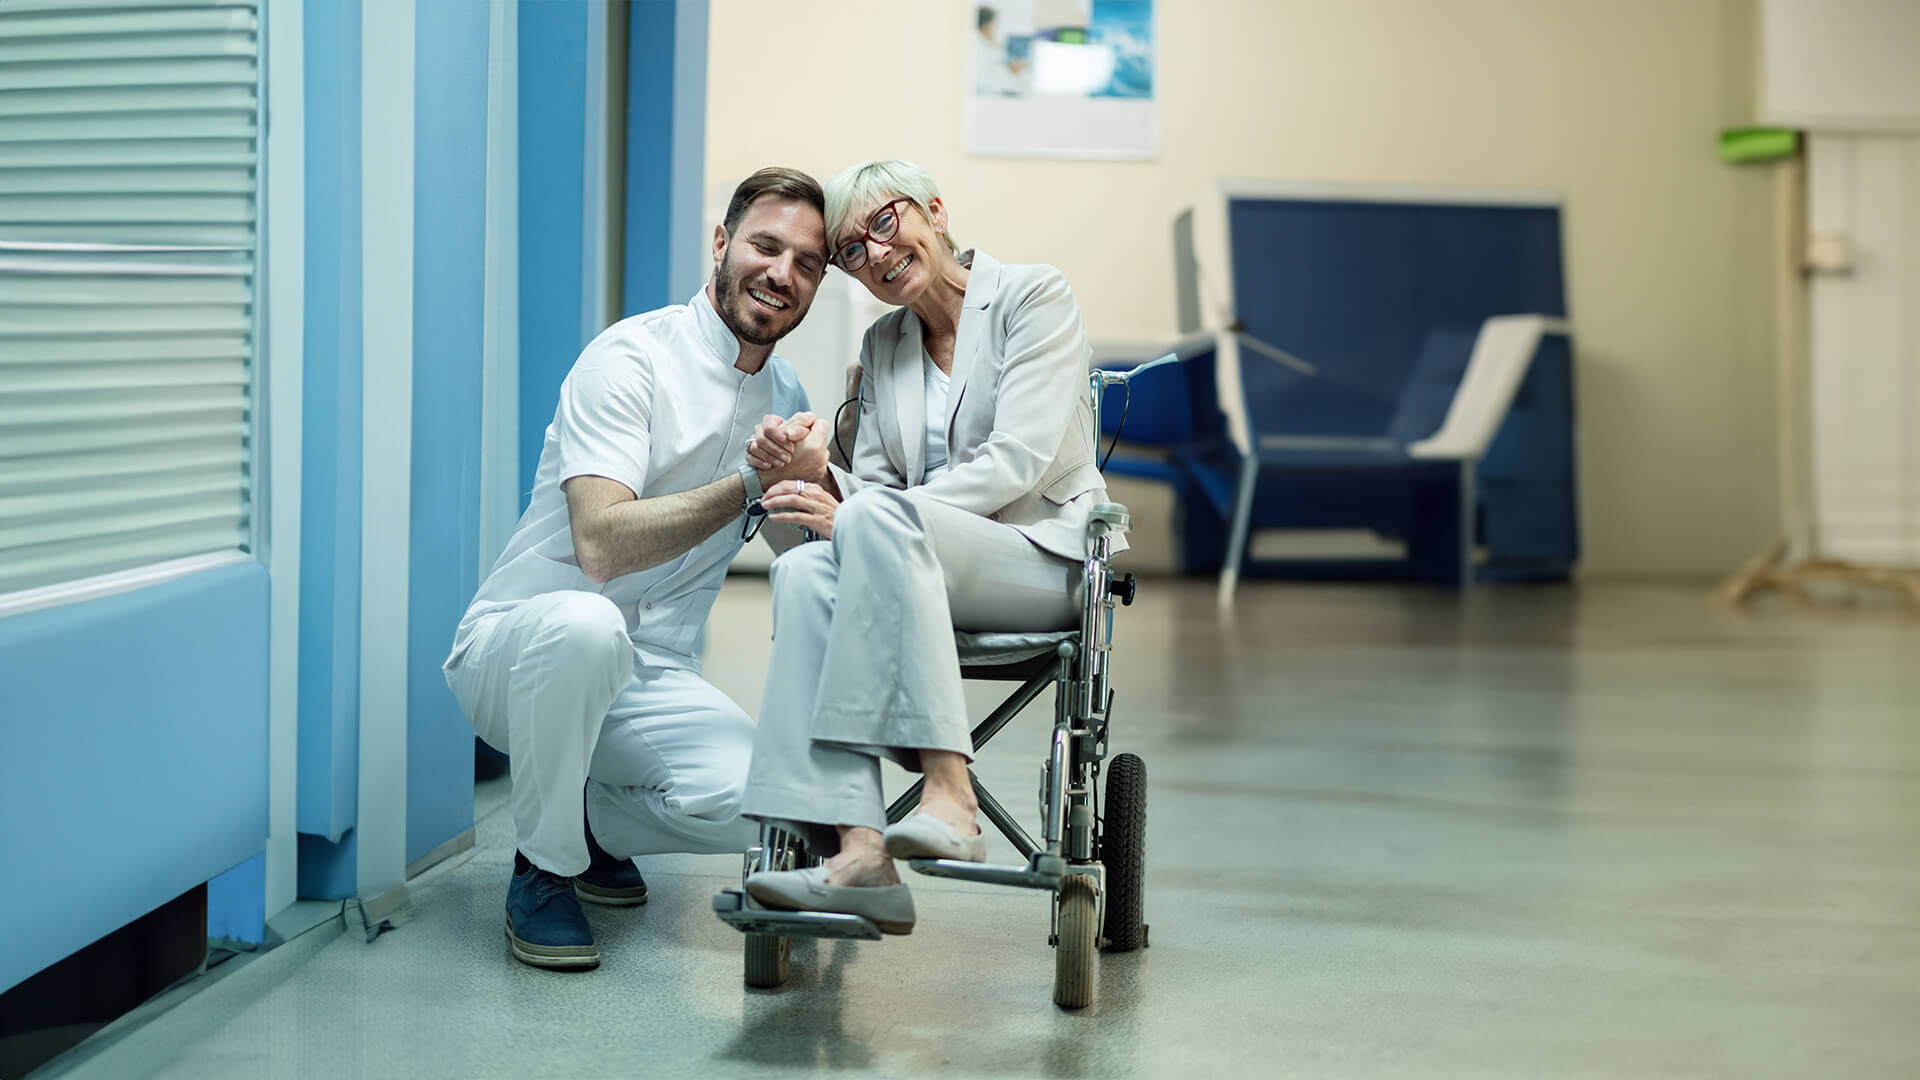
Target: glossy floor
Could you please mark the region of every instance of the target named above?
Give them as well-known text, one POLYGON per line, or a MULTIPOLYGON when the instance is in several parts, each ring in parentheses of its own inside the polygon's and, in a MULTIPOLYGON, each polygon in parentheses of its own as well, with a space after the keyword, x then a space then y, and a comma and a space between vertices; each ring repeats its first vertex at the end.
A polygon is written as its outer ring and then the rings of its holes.
MULTIPOLYGON (((915 877, 921 924, 912 936, 873 944, 802 944, 784 990, 750 991, 740 984, 741 938, 710 915, 709 895, 737 879, 737 859, 678 857, 643 859, 654 897, 642 910, 591 910, 606 962, 588 975, 539 972, 510 960, 500 934, 512 835, 497 788, 481 792, 478 855, 414 892, 410 921, 369 945, 333 923, 246 963, 153 1020, 55 1064, 72 1076, 752 1076, 827 1070, 869 1075, 1090 1076, 1918 1076, 1920 1057, 1920 619, 1896 611, 1712 613, 1695 586, 1485 589, 1464 600, 1426 590, 1248 584, 1232 616, 1217 617, 1207 583, 1148 582, 1121 624, 1116 748, 1142 753, 1150 769, 1149 950, 1103 960, 1098 1004, 1074 1014, 1053 1007, 1044 896, 915 877)), ((709 676, 751 711, 758 705, 768 639, 764 580, 731 582, 711 624, 709 676)), ((981 775, 1023 816, 1035 789, 1045 710, 1036 709, 983 753, 981 775)), ((983 712, 994 686, 969 688, 983 712)))

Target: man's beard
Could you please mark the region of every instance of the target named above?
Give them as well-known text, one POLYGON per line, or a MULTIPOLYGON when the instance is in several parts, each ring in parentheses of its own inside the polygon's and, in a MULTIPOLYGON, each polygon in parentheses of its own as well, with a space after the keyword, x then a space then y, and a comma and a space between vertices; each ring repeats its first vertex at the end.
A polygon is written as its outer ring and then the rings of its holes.
MULTIPOLYGON (((797 325, 806 312, 806 307, 789 306, 790 319, 777 329, 773 328, 774 316, 760 308, 747 294, 734 269, 730 247, 716 275, 717 310, 725 324, 742 342, 761 347, 772 346, 787 332, 797 325)), ((763 289, 768 295, 794 303, 790 297, 781 297, 773 290, 763 289)))

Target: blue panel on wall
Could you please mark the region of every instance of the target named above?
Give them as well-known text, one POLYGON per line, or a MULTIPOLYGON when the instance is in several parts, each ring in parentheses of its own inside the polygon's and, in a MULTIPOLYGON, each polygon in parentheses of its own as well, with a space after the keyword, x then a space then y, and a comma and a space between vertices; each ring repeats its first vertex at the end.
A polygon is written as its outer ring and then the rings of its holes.
POLYGON ((477 587, 485 277, 488 7, 463 0, 421 0, 416 9, 416 77, 414 241, 414 374, 408 659, 407 860, 412 861, 471 827, 473 811, 473 733, 440 674, 455 626, 477 587))
POLYGON ((304 50, 306 105, 306 227, 301 538, 298 782, 297 830, 336 839, 355 822, 358 737, 361 426, 360 3, 356 0, 304 4, 304 50))
POLYGON ((688 299, 669 294, 673 232, 673 162, 675 65, 674 46, 678 4, 664 2, 633 5, 629 10, 628 70, 623 314, 631 315, 688 299))
POLYGON ((0 618, 0 820, 8 823, 1 857, 9 887, 0 890, 0 990, 24 978, 174 897, 263 851, 267 834, 267 573, 259 564, 247 563, 104 599, 0 618))
POLYGON ((585 86, 588 4, 524 2, 519 6, 519 150, 520 476, 519 491, 524 509, 561 383, 586 342, 581 340, 584 206, 585 86))

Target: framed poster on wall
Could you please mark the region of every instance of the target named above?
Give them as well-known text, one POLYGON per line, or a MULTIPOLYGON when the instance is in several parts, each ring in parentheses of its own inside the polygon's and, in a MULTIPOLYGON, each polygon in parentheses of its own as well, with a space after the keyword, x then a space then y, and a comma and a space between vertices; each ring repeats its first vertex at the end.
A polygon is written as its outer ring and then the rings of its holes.
POLYGON ((1152 159, 1157 153, 1157 114, 1153 0, 980 0, 969 11, 966 29, 969 53, 964 91, 969 151, 977 155, 1126 160, 1152 159))

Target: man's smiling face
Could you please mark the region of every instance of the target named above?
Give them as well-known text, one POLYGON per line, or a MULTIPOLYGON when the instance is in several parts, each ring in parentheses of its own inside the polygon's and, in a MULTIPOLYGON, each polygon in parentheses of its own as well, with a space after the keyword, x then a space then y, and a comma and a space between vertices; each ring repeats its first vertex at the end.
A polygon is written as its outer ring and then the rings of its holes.
POLYGON ((733 236, 716 236, 715 306, 723 320, 743 344, 768 347, 796 327, 808 309, 824 273, 826 262, 824 221, 820 213, 808 203, 766 193, 749 206, 733 236))

